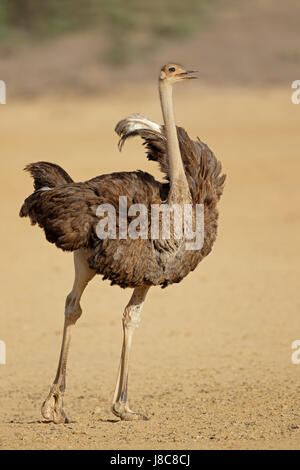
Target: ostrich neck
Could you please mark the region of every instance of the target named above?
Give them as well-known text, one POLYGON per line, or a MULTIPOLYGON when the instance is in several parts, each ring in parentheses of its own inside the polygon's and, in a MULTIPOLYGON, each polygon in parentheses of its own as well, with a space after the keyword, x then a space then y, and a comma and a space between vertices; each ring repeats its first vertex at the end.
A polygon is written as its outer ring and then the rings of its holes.
POLYGON ((172 86, 160 80, 159 87, 161 105, 165 128, 167 143, 167 147, 169 166, 170 186, 169 201, 181 203, 189 202, 191 197, 181 156, 177 134, 174 114, 172 96, 172 86))

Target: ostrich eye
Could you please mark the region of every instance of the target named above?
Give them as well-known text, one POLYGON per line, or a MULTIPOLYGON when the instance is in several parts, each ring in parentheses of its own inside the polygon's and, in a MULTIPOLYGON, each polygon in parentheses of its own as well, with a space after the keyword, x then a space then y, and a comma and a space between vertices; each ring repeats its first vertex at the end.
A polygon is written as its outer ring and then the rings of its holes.
POLYGON ((171 67, 167 70, 169 70, 169 72, 175 72, 175 67, 171 67))

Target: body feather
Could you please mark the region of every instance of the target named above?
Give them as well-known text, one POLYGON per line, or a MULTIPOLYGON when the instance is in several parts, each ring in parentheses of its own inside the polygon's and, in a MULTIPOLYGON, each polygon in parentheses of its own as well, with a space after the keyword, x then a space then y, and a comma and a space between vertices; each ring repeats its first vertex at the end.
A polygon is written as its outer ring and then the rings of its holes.
POLYGON ((150 208, 152 204, 162 204, 166 201, 169 190, 169 173, 166 140, 163 127, 140 115, 135 115, 119 122, 116 127, 116 131, 120 137, 119 148, 121 149, 126 139, 138 135, 143 139, 149 160, 157 161, 166 178, 166 183, 161 183, 149 174, 141 171, 116 173, 99 176, 85 182, 73 182, 72 178, 59 166, 49 162, 38 162, 27 166, 25 170, 30 172, 34 180, 35 191, 24 202, 20 211, 20 217, 29 217, 32 224, 38 224, 44 231, 47 240, 63 250, 70 251, 81 249, 89 250, 89 265, 106 279, 122 287, 135 287, 145 285, 159 285, 163 287, 175 282, 179 282, 198 265, 202 258, 210 252, 216 236, 218 212, 216 208, 217 202, 222 193, 225 175, 221 175, 221 165, 208 147, 199 140, 192 141, 184 129, 177 127, 177 133, 184 167, 193 203, 204 203, 205 231, 204 246, 198 251, 187 251, 182 244, 175 252, 163 250, 161 246, 150 238, 134 240, 129 238, 125 240, 111 239, 100 240, 97 236, 96 230, 99 219, 96 214, 97 208, 100 204, 111 204, 115 208, 118 222, 119 212, 119 196, 126 196, 128 206, 140 203, 150 208))

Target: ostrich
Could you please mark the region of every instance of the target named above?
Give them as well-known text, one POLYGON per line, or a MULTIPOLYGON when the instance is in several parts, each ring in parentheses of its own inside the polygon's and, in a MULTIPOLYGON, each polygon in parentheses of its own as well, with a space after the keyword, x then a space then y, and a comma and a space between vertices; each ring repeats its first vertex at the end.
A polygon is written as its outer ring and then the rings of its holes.
POLYGON ((159 182, 151 175, 142 171, 120 172, 98 176, 85 182, 76 182, 58 165, 47 162, 39 162, 27 165, 25 170, 29 171, 34 180, 34 191, 24 202, 20 211, 20 217, 29 217, 32 224, 38 224, 44 231, 47 240, 63 250, 73 251, 74 257, 75 277, 73 287, 66 299, 63 336, 57 372, 49 393, 42 406, 42 414, 45 419, 57 423, 68 422, 63 406, 66 378, 67 359, 72 328, 81 315, 80 299, 89 281, 97 274, 123 288, 134 288, 133 293, 123 313, 123 342, 119 369, 111 412, 122 420, 148 419, 130 409, 127 395, 128 381, 129 357, 134 330, 139 324, 141 310, 150 286, 166 287, 170 284, 179 282, 192 271, 211 250, 216 237, 218 213, 216 206, 223 191, 225 175, 221 173, 221 164, 207 146, 199 140, 192 141, 184 129, 175 125, 172 98, 172 88, 175 83, 195 78, 194 73, 177 64, 167 64, 161 68, 159 76, 159 92, 164 124, 160 125, 138 114, 119 121, 115 130, 120 137, 119 146, 120 151, 127 138, 138 135, 143 139, 148 159, 158 162, 165 177, 165 182, 159 182), (156 239, 105 238, 100 240, 95 231, 98 223, 97 206, 108 203, 115 207, 119 232, 119 199, 121 195, 127 197, 128 205, 141 203, 149 208, 153 204, 178 204, 181 208, 186 204, 192 204, 194 214, 196 204, 203 204, 205 225, 204 242, 200 250, 187 250, 182 239, 175 238, 173 227, 170 239, 164 239, 161 235, 156 239))

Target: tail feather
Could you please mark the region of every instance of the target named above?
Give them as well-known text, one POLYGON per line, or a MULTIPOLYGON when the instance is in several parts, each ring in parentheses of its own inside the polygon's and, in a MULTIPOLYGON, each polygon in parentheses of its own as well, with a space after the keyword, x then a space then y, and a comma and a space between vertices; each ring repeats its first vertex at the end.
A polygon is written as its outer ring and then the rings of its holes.
POLYGON ((38 190, 44 187, 48 187, 50 188, 64 184, 73 182, 72 178, 68 174, 65 170, 63 170, 60 166, 53 163, 40 161, 36 163, 29 164, 25 167, 25 171, 29 171, 34 180, 34 189, 38 190))
POLYGON ((34 216, 34 208, 35 202, 41 190, 51 190, 52 188, 73 182, 72 178, 68 174, 65 170, 64 170, 58 165, 48 162, 38 162, 36 163, 29 164, 25 167, 25 171, 28 171, 34 179, 34 186, 35 192, 26 198, 21 208, 19 213, 20 217, 25 217, 29 216, 33 224, 37 223, 34 216))

